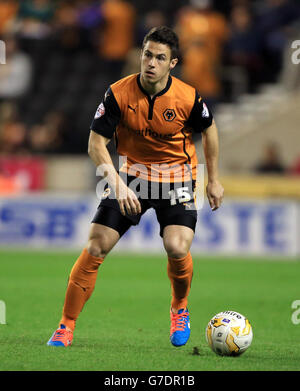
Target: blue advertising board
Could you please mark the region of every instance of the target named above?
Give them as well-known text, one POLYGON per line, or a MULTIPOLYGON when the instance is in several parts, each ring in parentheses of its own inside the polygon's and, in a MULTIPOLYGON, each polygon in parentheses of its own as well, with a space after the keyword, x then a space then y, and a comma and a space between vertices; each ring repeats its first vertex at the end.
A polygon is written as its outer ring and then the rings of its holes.
MULTIPOLYGON (((272 200, 240 200, 226 199, 219 210, 212 212, 207 203, 198 213, 198 219, 192 251, 202 253, 243 254, 257 255, 272 254, 291 256, 296 256, 300 254, 299 241, 300 236, 299 227, 300 208, 299 203, 285 200, 276 201, 272 200)), ((41 194, 12 198, 0 198, 0 247, 62 248, 76 249, 84 246, 88 237, 89 226, 99 201, 94 195, 58 195, 41 194)), ((149 209, 142 218, 139 225, 130 229, 122 238, 116 246, 116 250, 141 251, 154 251, 158 252, 163 250, 162 241, 159 235, 159 228, 154 211, 149 209)))

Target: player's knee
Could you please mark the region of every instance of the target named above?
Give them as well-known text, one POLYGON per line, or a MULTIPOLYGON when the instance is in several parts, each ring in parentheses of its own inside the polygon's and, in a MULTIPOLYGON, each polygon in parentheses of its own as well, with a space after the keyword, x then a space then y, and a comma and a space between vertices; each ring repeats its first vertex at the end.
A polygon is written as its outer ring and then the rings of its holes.
POLYGON ((91 238, 89 239, 86 247, 89 254, 95 257, 98 257, 103 258, 107 255, 110 250, 110 248, 106 242, 107 241, 103 238, 98 237, 100 238, 91 238))
POLYGON ((183 238, 176 238, 176 237, 169 240, 164 243, 165 249, 168 255, 168 257, 178 259, 184 258, 188 253, 190 248, 190 242, 186 240, 183 238))

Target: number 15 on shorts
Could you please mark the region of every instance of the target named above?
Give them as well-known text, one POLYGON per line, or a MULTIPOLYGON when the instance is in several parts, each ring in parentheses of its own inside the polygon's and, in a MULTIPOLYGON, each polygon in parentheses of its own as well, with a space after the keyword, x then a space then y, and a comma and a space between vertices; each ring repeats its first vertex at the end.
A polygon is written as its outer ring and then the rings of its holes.
POLYGON ((177 201, 180 203, 186 202, 190 201, 192 197, 191 196, 189 192, 189 188, 187 187, 180 187, 182 188, 177 188, 169 191, 168 193, 170 197, 170 203, 172 206, 176 205, 177 201))

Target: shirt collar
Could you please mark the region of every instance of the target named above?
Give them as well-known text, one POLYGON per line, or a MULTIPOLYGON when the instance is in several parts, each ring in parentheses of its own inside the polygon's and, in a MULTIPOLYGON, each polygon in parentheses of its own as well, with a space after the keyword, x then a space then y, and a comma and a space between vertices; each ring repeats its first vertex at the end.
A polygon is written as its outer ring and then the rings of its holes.
MULTIPOLYGON (((167 83, 165 88, 156 94, 155 94, 153 98, 155 98, 164 94, 170 89, 172 83, 172 79, 171 75, 169 75, 167 83)), ((149 98, 150 98, 150 96, 149 94, 143 87, 140 80, 140 73, 138 73, 137 76, 137 82, 138 86, 143 93, 149 98)))

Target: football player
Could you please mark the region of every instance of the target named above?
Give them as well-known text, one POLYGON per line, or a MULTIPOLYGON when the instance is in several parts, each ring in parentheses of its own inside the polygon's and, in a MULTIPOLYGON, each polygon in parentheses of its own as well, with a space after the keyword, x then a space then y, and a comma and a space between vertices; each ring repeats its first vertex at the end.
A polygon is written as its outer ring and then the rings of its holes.
POLYGON ((97 167, 103 167, 107 187, 92 221, 88 241, 70 273, 62 314, 58 328, 47 343, 52 346, 67 346, 71 344, 77 318, 94 289, 99 268, 106 256, 130 227, 138 224, 143 214, 150 208, 154 208, 160 228, 160 232, 168 261, 167 273, 170 280, 172 297, 170 305, 170 341, 175 346, 185 345, 190 335, 190 323, 188 307, 188 300, 193 273, 193 264, 190 249, 194 235, 197 218, 194 195, 197 172, 197 159, 193 136, 201 132, 208 177, 206 192, 212 210, 218 209, 222 201, 224 190, 219 180, 218 171, 218 159, 219 151, 218 132, 211 112, 195 88, 169 74, 178 62, 179 48, 178 38, 172 29, 163 26, 152 29, 144 38, 141 53, 141 72, 121 79, 110 86, 97 109, 91 125, 89 143, 89 155, 97 167), (126 157, 126 161, 118 171, 114 167, 107 145, 114 138, 118 154, 126 157), (130 186, 136 183, 137 178, 140 186, 130 186))

